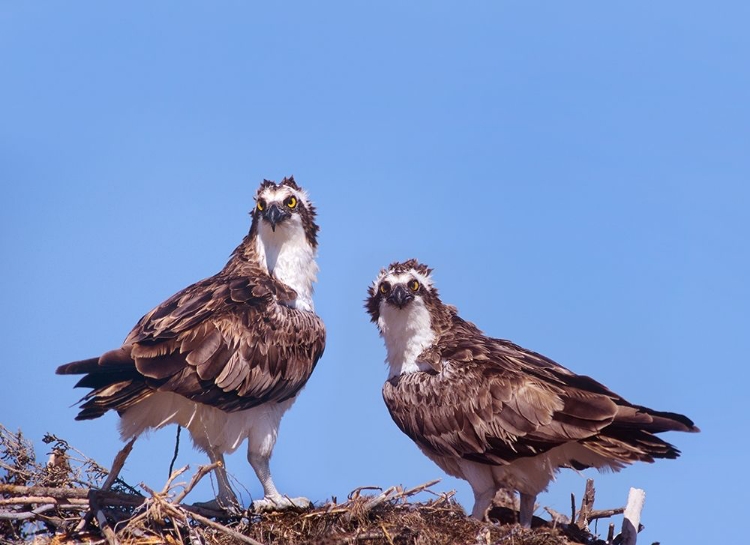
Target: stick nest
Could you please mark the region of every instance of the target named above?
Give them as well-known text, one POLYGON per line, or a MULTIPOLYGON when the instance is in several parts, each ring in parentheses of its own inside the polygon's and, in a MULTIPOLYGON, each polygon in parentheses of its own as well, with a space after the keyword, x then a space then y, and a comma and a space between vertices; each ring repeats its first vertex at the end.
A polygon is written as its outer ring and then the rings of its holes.
POLYGON ((185 544, 316 545, 364 544, 373 545, 456 545, 461 544, 566 545, 572 543, 603 544, 578 523, 569 522, 555 512, 552 523, 535 518, 535 528, 526 530, 513 523, 515 515, 511 509, 495 509, 490 514, 500 522, 486 523, 469 518, 454 498, 454 492, 440 494, 432 491, 435 481, 407 490, 397 486, 384 490, 374 486, 355 489, 342 504, 334 498, 312 509, 258 514, 250 511, 231 516, 205 508, 181 503, 185 496, 214 466, 200 466, 188 483, 175 481, 189 469, 176 470, 161 491, 154 491, 142 484, 136 488, 117 478, 109 490, 100 490, 110 472, 57 437, 48 434, 43 440, 51 446, 52 453, 46 463, 37 463, 32 444, 20 432, 12 433, 0 424, 0 544, 25 542, 46 543, 148 544, 165 543, 185 544), (432 495, 427 501, 416 501, 415 496, 421 493, 432 495))

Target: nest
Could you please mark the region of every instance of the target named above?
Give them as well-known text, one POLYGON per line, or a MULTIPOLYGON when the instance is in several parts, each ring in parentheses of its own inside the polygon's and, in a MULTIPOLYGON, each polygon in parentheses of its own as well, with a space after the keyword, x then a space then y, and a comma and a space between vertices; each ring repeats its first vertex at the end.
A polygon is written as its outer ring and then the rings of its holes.
POLYGON ((622 511, 597 512, 586 506, 586 495, 593 502, 593 484, 587 489, 577 522, 551 511, 552 522, 534 518, 534 529, 522 529, 515 523, 515 512, 508 508, 496 508, 490 514, 495 522, 482 522, 468 517, 452 493, 436 493, 430 488, 440 481, 433 481, 411 489, 395 486, 385 490, 375 487, 358 487, 340 504, 335 498, 312 509, 266 513, 242 512, 232 516, 200 506, 184 504, 182 500, 215 465, 200 466, 187 483, 177 480, 187 475, 188 467, 174 471, 161 491, 154 491, 142 484, 137 489, 118 478, 117 458, 110 472, 56 436, 48 435, 42 440, 51 446, 52 453, 46 463, 37 463, 32 444, 19 432, 13 434, 0 424, 0 542, 70 543, 143 544, 168 543, 196 545, 208 544, 293 545, 337 545, 361 543, 371 545, 452 545, 463 544, 566 545, 572 543, 598 544, 613 543, 611 525, 608 541, 601 541, 587 531, 588 521, 622 511), (416 501, 415 495, 432 496, 426 501, 416 501))

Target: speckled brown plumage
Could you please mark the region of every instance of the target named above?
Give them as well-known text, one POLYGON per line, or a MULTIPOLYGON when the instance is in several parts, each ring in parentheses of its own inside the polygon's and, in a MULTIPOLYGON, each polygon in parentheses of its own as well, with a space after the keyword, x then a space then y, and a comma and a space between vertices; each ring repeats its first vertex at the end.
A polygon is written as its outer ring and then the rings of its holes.
POLYGON ((655 458, 676 458, 680 451, 653 434, 669 430, 697 431, 690 419, 678 414, 661 412, 632 404, 589 377, 576 375, 547 358, 507 341, 484 336, 475 326, 451 312, 450 327, 443 329, 436 343, 422 353, 422 358, 442 367, 441 371, 432 373, 412 373, 395 376, 384 384, 383 396, 392 417, 401 430, 423 447, 438 454, 456 456, 484 463, 505 464, 520 457, 537 455, 567 441, 580 441, 593 451, 624 462, 651 461, 655 458))
MULTIPOLYGON (((295 396, 307 381, 324 350, 326 329, 315 313, 298 310, 289 305, 297 295, 293 289, 277 280, 258 264, 255 240, 259 217, 256 207, 250 232, 235 250, 223 270, 178 292, 143 317, 126 338, 122 347, 98 357, 62 365, 57 370, 57 374, 85 374, 76 386, 94 389, 85 396, 77 420, 95 418, 112 409, 122 412, 156 391, 174 392, 192 400, 230 412, 251 408, 263 403, 283 401, 295 396)), ((308 241, 315 248, 318 228, 314 222, 315 208, 301 204, 299 211, 308 241)), ((300 189, 292 178, 285 178, 280 184, 300 189)), ((265 180, 258 192, 276 183, 265 180)))
MULTIPOLYGON (((677 457, 680 451, 654 434, 667 431, 699 431, 690 419, 680 414, 658 411, 631 403, 590 377, 577 375, 546 357, 505 340, 487 337, 473 324, 461 318, 454 307, 443 304, 435 287, 423 283, 414 297, 420 297, 429 312, 434 341, 421 352, 416 361, 429 364, 429 370, 393 375, 383 386, 383 396, 391 416, 400 429, 427 453, 440 457, 455 457, 492 465, 506 465, 521 458, 535 456, 565 443, 576 442, 618 464, 677 457)), ((386 295, 381 293, 377 280, 369 289, 365 306, 373 322, 378 322, 386 295)), ((411 270, 428 277, 432 269, 414 260, 392 264, 379 278, 388 273, 400 275, 411 270)), ((588 466, 573 459, 569 464, 579 469, 588 466)))

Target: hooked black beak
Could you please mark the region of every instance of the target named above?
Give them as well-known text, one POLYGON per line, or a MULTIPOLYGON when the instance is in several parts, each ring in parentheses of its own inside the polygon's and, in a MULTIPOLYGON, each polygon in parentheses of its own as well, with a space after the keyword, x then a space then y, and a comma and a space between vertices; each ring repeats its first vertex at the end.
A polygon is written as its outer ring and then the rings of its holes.
POLYGON ((413 296, 404 286, 398 285, 393 288, 387 298, 388 302, 396 305, 400 310, 409 302, 413 299, 413 296))
POLYGON ((263 212, 262 217, 271 224, 271 229, 275 232, 276 225, 280 223, 291 215, 284 210, 280 209, 276 204, 272 204, 263 212))

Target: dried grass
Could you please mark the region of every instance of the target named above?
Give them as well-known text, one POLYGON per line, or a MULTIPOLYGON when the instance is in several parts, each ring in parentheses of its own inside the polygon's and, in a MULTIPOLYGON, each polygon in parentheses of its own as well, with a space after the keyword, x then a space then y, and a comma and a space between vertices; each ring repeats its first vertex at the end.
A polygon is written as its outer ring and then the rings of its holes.
POLYGON ((357 488, 342 504, 333 500, 309 510, 256 514, 251 512, 229 519, 221 514, 181 503, 186 494, 210 470, 210 466, 200 467, 188 484, 174 482, 187 471, 186 467, 174 472, 161 491, 153 491, 141 485, 146 494, 142 495, 133 487, 118 479, 110 492, 98 491, 108 474, 107 470, 72 447, 62 439, 49 435, 43 440, 51 446, 52 454, 46 464, 37 463, 32 444, 20 432, 12 433, 0 424, 0 543, 28 542, 61 544, 79 542, 144 545, 159 543, 202 545, 216 544, 225 545, 337 545, 350 544, 385 545, 457 545, 461 544, 564 545, 571 543, 605 543, 571 525, 547 523, 531 530, 525 530, 512 523, 515 514, 510 510, 495 510, 495 514, 507 523, 486 523, 469 518, 450 494, 436 494, 430 489, 438 480, 407 490, 395 486, 384 490, 373 487, 357 488), (415 501, 415 496, 423 491, 433 495, 428 501, 415 501))

